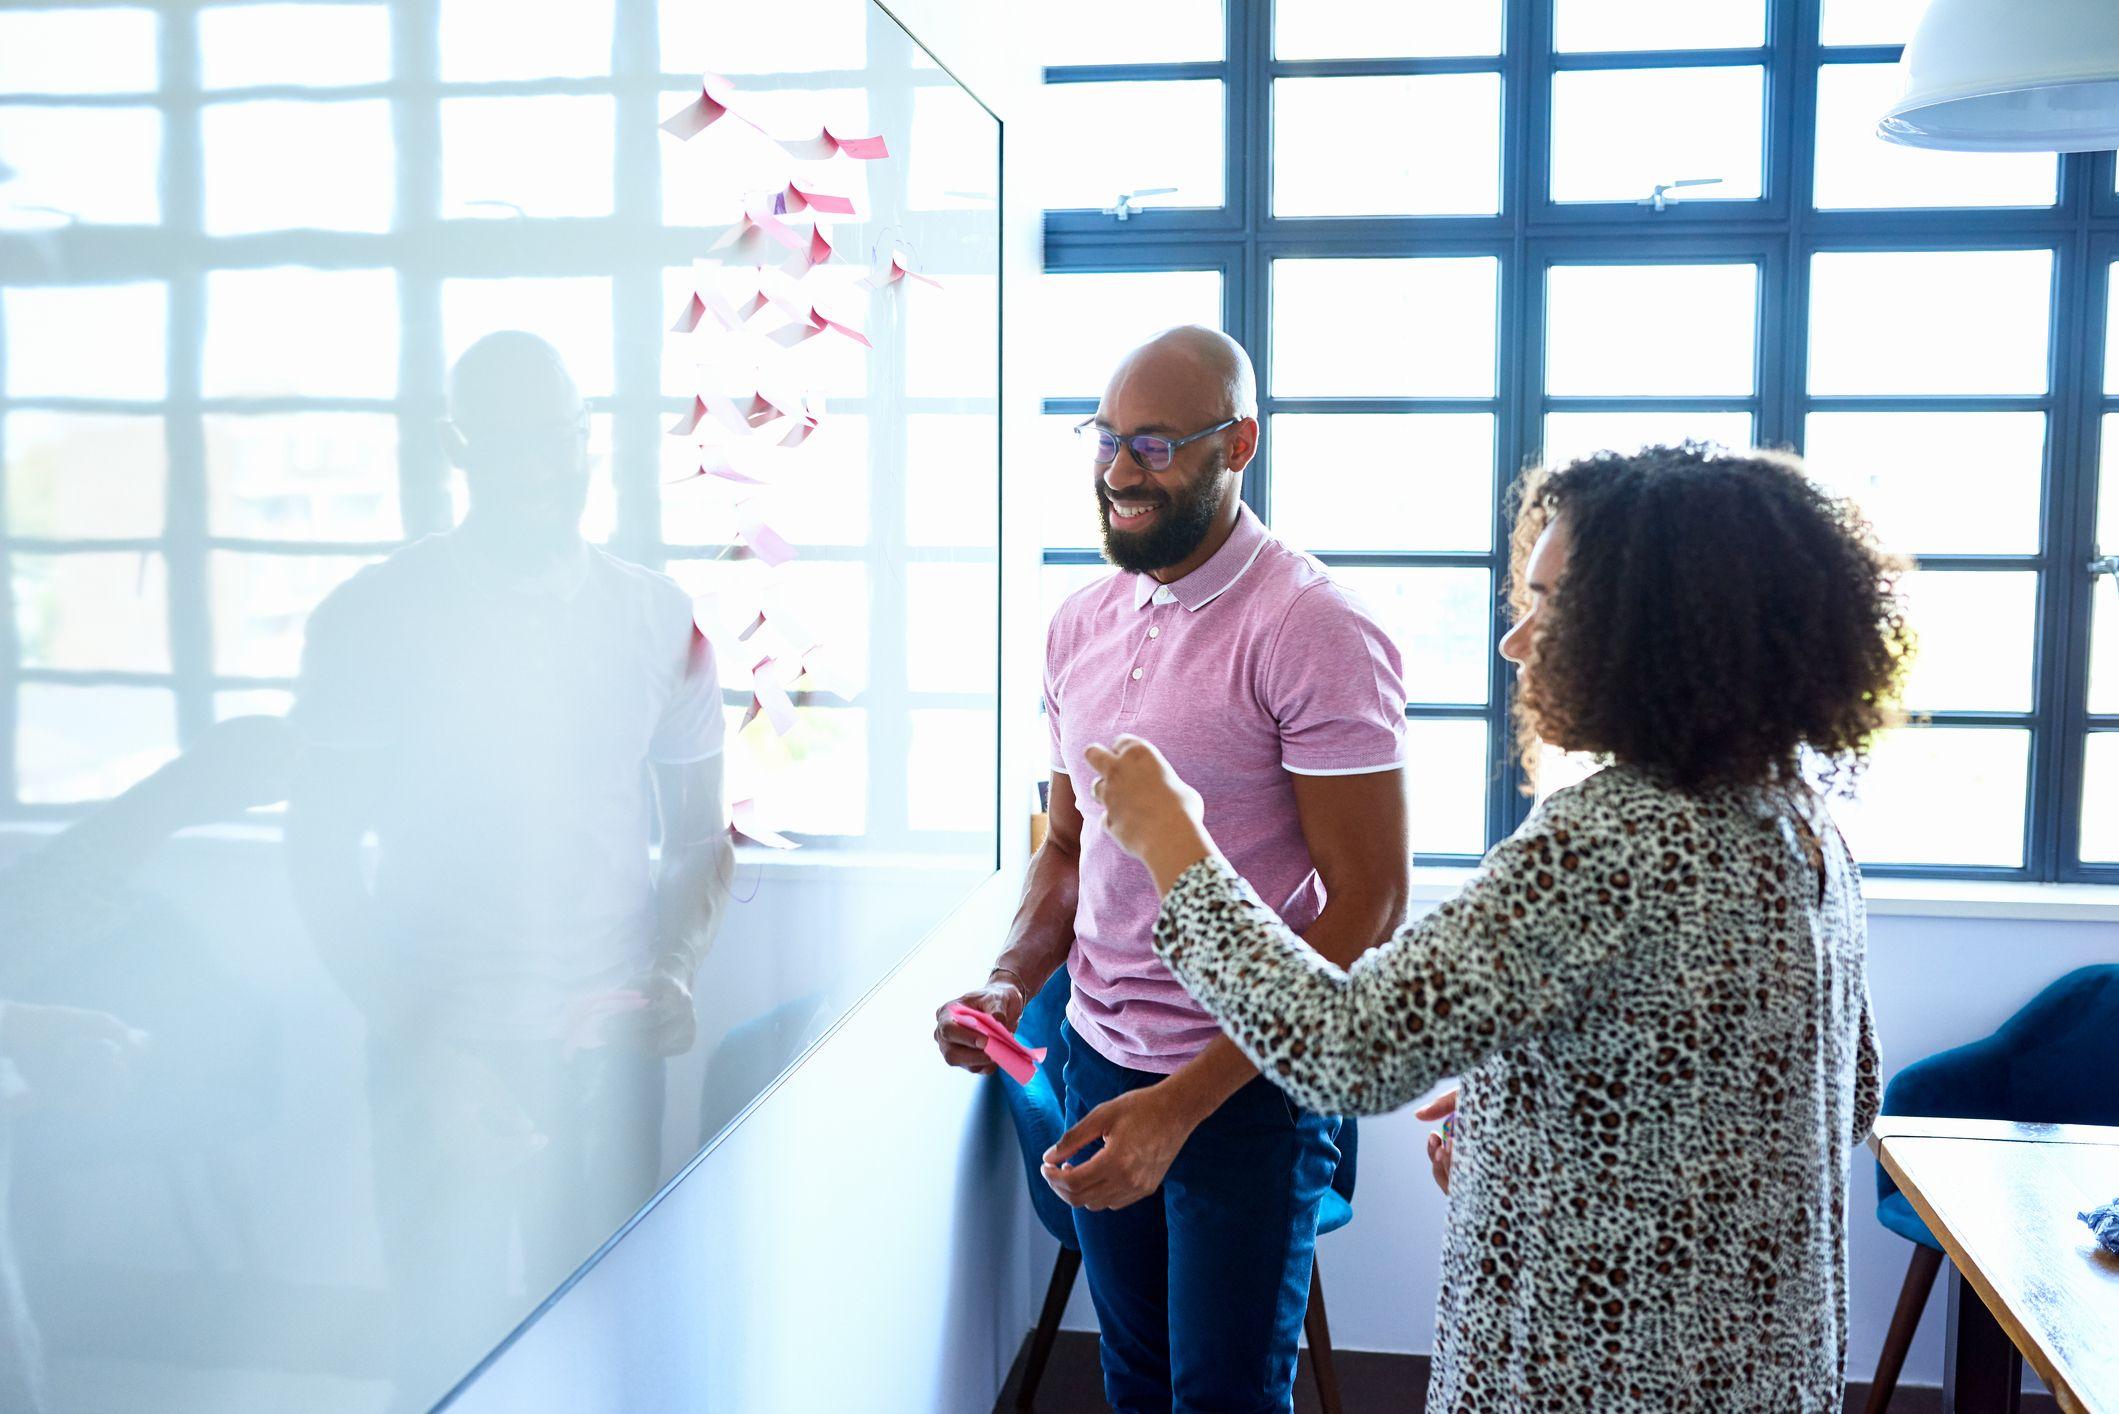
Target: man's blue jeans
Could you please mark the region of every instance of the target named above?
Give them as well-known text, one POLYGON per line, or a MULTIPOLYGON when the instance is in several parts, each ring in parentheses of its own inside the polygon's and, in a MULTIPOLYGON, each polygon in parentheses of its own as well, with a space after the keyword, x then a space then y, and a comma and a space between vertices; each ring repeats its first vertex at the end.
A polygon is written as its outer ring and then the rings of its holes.
MULTIPOLYGON (((1339 1118, 1305 1111, 1263 1077, 1244 1086, 1190 1135, 1157 1192, 1122 1210, 1075 1213, 1076 1229, 1102 1333, 1101 1350, 1107 1398, 1118 1414, 1260 1414, 1291 1409, 1298 1337, 1306 1309, 1320 1202, 1337 1167, 1339 1118)), ((1068 1029, 1065 1077, 1069 1127, 1104 1101, 1164 1078, 1112 1064, 1068 1029)))

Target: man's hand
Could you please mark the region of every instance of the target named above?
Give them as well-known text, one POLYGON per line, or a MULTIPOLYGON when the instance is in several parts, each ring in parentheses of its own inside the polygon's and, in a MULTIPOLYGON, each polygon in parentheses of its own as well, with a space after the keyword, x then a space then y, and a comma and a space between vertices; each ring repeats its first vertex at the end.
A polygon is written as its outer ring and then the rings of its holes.
POLYGON ((948 1015, 950 1005, 960 1005, 992 1015, 1012 1033, 1016 1028, 1027 1002, 1022 990, 1011 978, 997 974, 983 986, 937 1008, 934 1037, 940 1053, 947 1064, 982 1075, 995 1071, 997 1067, 984 1050, 982 1036, 952 1019, 948 1015))
POLYGON ((1042 1174, 1055 1192, 1070 1205, 1095 1211, 1125 1207, 1154 1193, 1198 1122, 1187 1105, 1170 1094, 1172 1087, 1165 1081, 1125 1093, 1091 1110, 1043 1155, 1042 1174), (1071 1165, 1064 1162, 1095 1139, 1103 1140, 1103 1149, 1085 1161, 1071 1165))
POLYGON ((647 998, 647 1004, 638 1011, 613 1018, 606 1033, 612 1040, 653 1056, 672 1057, 688 1053, 696 1042, 696 1019, 694 1003, 688 980, 689 965, 681 957, 665 956, 650 971, 630 985, 647 998))
POLYGON ((1453 1088, 1415 1110, 1415 1117, 1423 1121, 1444 1121, 1445 1128, 1431 1131, 1427 1138, 1426 1149, 1434 1181, 1445 1196, 1449 1192, 1453 1139, 1452 1131, 1458 1104, 1459 1089, 1453 1088))

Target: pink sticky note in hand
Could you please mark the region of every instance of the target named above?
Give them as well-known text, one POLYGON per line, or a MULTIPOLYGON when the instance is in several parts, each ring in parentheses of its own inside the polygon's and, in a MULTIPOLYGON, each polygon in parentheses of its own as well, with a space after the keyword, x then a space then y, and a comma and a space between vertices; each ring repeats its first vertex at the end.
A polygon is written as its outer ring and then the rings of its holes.
POLYGON ((1046 1048, 1027 1048, 1001 1023, 988 1013, 953 1002, 947 1011, 952 1019, 981 1035, 983 1048, 990 1059, 1019 1084, 1028 1084, 1035 1074, 1037 1064, 1046 1057, 1046 1048))
POLYGON ((796 843, 764 825, 759 818, 759 812, 754 800, 746 798, 734 802, 731 807, 732 829, 742 837, 765 847, 782 850, 797 849, 796 843))

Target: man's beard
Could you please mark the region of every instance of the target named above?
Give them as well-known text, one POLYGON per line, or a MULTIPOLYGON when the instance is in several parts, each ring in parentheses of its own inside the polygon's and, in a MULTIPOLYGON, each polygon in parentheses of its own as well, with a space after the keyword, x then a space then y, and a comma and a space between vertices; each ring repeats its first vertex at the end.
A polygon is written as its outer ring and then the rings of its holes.
MULTIPOLYGON (((1136 532, 1114 527, 1111 496, 1099 478, 1096 485, 1105 558, 1119 569, 1140 574, 1177 565, 1195 552, 1210 532, 1228 493, 1221 474, 1227 465, 1225 455, 1217 448, 1191 485, 1150 503, 1159 508, 1152 529, 1136 532)), ((1128 502, 1148 500, 1129 496, 1128 502)))

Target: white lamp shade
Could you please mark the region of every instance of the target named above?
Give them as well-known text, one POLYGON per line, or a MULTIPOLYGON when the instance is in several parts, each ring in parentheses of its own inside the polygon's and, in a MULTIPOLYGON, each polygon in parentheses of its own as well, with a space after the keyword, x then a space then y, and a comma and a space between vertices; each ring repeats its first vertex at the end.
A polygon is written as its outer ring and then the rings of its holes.
POLYGON ((1904 96, 1882 118, 1877 133, 1887 140, 1915 147, 1986 151, 2093 151, 2119 147, 2119 4, 2111 0, 1932 0, 1900 60, 1904 96))

